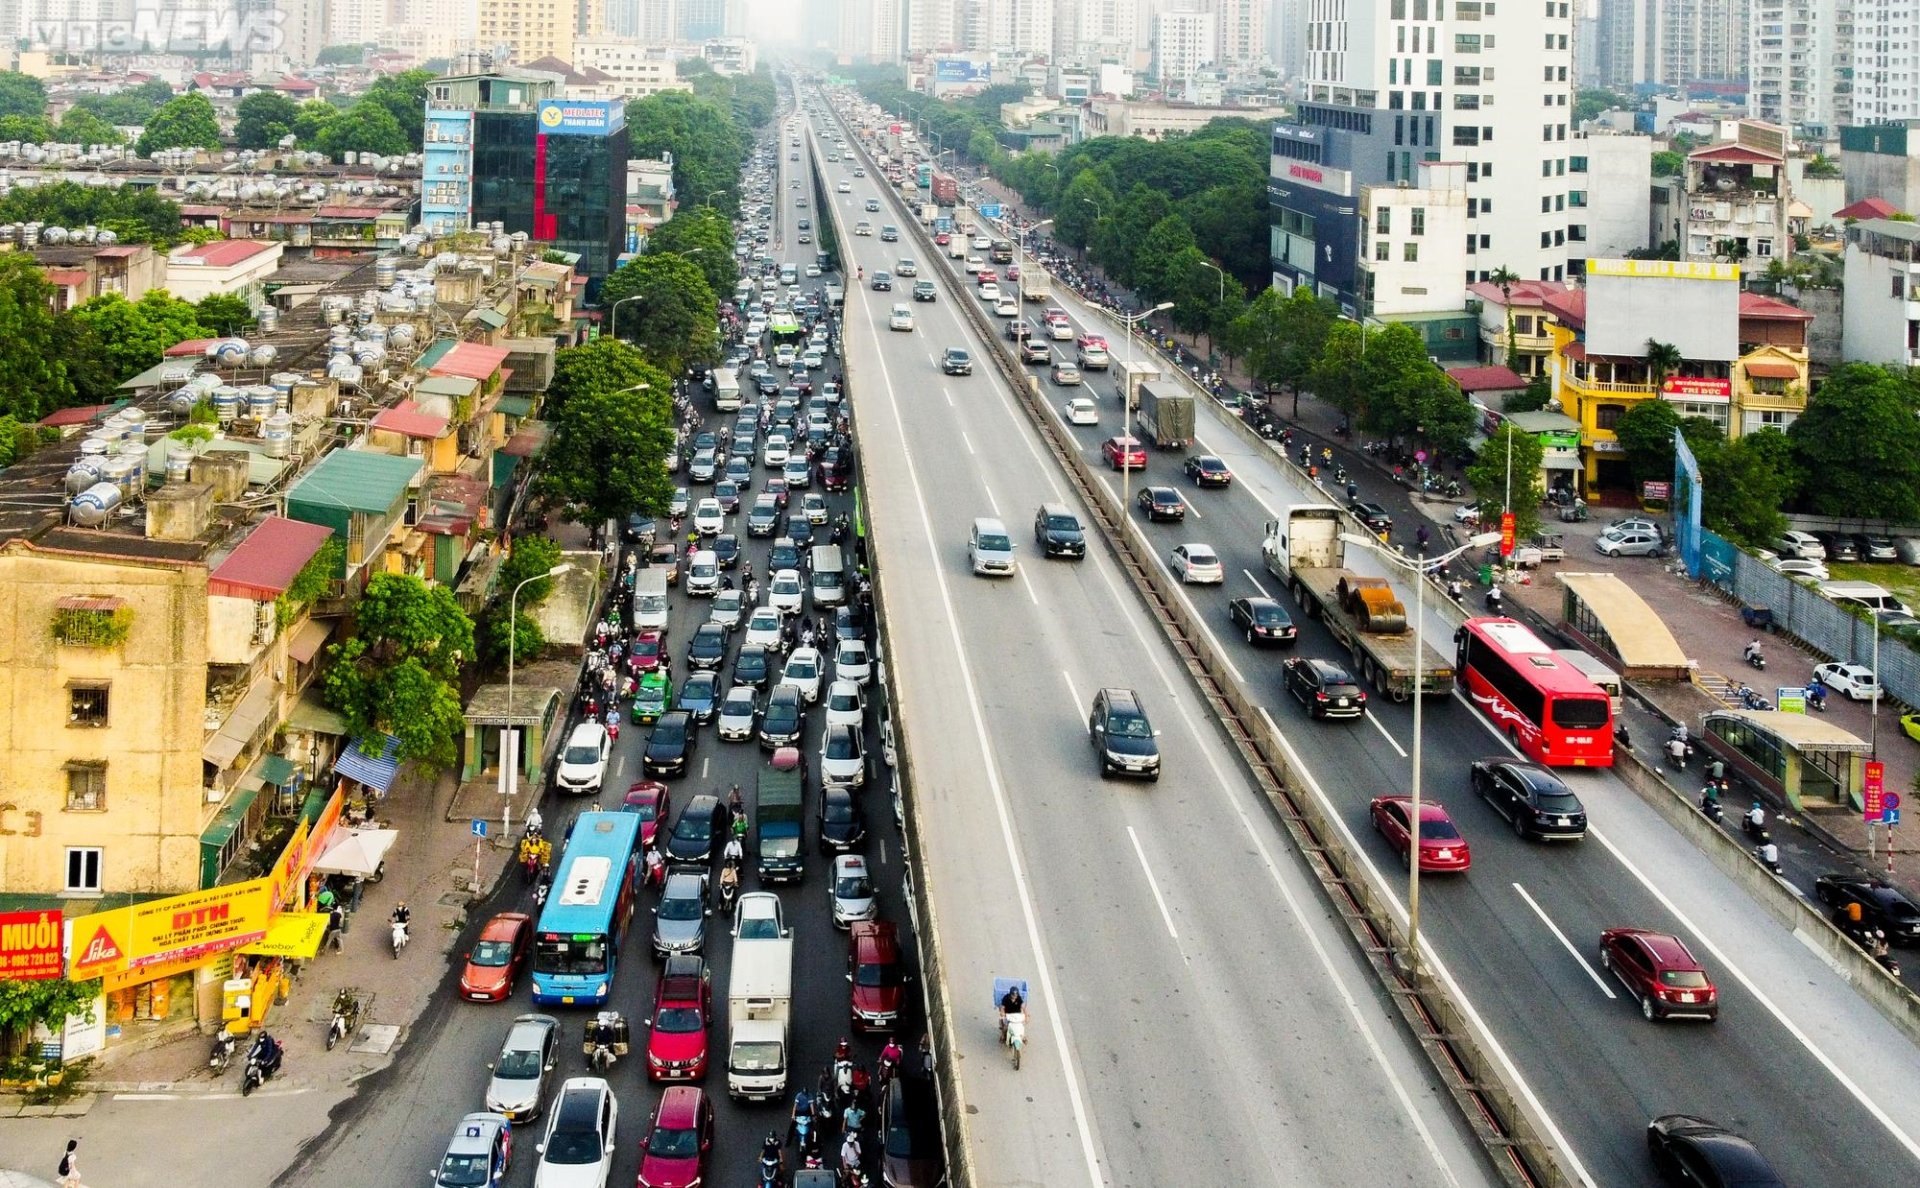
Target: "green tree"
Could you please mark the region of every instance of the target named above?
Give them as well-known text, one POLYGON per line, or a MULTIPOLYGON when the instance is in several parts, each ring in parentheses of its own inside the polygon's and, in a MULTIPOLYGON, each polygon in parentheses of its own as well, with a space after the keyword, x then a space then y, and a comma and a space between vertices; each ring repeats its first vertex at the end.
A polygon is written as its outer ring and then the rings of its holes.
POLYGON ((275 147, 285 137, 294 133, 294 127, 300 108, 293 99, 274 91, 258 91, 243 97, 237 106, 236 115, 235 139, 240 148, 262 149, 275 147))
POLYGON ((1677 373, 1684 360, 1682 353, 1676 346, 1649 338, 1646 342, 1644 359, 1649 373, 1649 382, 1656 391, 1660 389, 1665 380, 1677 373))
POLYGON ((144 120, 144 130, 136 146, 140 154, 149 156, 156 152, 169 148, 190 147, 216 150, 221 147, 220 129, 215 112, 209 100, 199 93, 189 93, 170 100, 144 120))
POLYGON ((559 351, 556 356, 554 376, 543 404, 543 416, 556 423, 574 397, 652 384, 658 371, 635 348, 616 338, 601 336, 580 346, 559 351))
POLYGON ((1117 210, 1117 198, 1093 170, 1083 170, 1072 177, 1063 190, 1059 205, 1054 209, 1055 225, 1053 229, 1056 238, 1074 248, 1084 250, 1091 244, 1098 219, 1117 210))
POLYGON ((13 1051, 21 1040, 38 1024, 57 1031, 70 1016, 81 1016, 92 1021, 95 1001, 99 998, 101 986, 97 979, 78 983, 62 978, 35 980, 0 979, 0 1053, 13 1051))
POLYGON ((457 685, 461 666, 474 657, 474 627, 447 586, 431 586, 410 575, 384 573, 373 576, 356 607, 356 634, 329 648, 330 663, 322 684, 326 701, 346 717, 351 732, 366 738, 385 732, 399 738, 399 758, 445 767, 455 759, 455 742, 464 725, 457 685))
POLYGON ((123 241, 165 246, 177 241, 181 234, 179 207, 150 187, 92 188, 68 181, 28 188, 17 187, 0 199, 0 222, 38 221, 46 225, 69 226, 94 225, 113 229, 123 241))
POLYGON ((1619 109, 1632 110, 1637 104, 1629 97, 1609 90, 1599 89, 1581 89, 1576 92, 1573 120, 1576 125, 1582 125, 1606 111, 1619 109))
POLYGON ((1818 514, 1911 523, 1920 517, 1920 421, 1915 418, 1916 390, 1911 376, 1856 362, 1842 367, 1814 392, 1804 413, 1787 429, 1801 467, 1811 480, 1806 493, 1811 510, 1818 514))
POLYGON ((519 589, 519 606, 531 608, 543 602, 551 595, 553 580, 544 576, 561 562, 562 556, 560 545, 550 537, 528 534, 513 537, 511 550, 498 575, 497 588, 503 600, 510 600, 514 590, 519 589))
POLYGON ((1544 373, 1529 378, 1525 392, 1507 396, 1503 402, 1503 411, 1511 413, 1538 411, 1547 408, 1553 399, 1551 382, 1544 373))
POLYGON ((554 435, 544 455, 543 484, 547 492, 566 502, 574 519, 597 525, 637 510, 656 515, 665 514, 675 483, 664 467, 672 432, 672 390, 667 373, 636 358, 621 360, 616 368, 629 375, 643 374, 642 386, 596 386, 568 394, 554 420, 554 435))
POLYGON ((1685 155, 1679 152, 1668 150, 1653 152, 1651 159, 1652 177, 1661 178, 1680 176, 1685 167, 1685 155))
POLYGON ((1792 492, 1791 449, 1784 433, 1769 427, 1730 441, 1716 434, 1715 441, 1697 444, 1690 434, 1688 439, 1700 465, 1702 481, 1702 519, 1708 527, 1743 544, 1756 547, 1768 545, 1787 525, 1782 509, 1792 492))
POLYGON ((1444 456, 1457 457, 1466 452, 1467 444, 1479 421, 1473 404, 1457 384, 1438 367, 1429 362, 1410 387, 1409 397, 1415 416, 1413 432, 1418 439, 1431 445, 1444 456))
POLYGON ((601 302, 611 309, 617 301, 632 299, 619 322, 620 337, 636 345, 647 358, 656 362, 671 375, 679 375, 690 363, 715 361, 719 358, 718 302, 700 267, 689 257, 673 254, 647 254, 628 261, 607 278, 602 287, 601 302))
POLYGON ((64 358, 49 347, 55 342, 57 321, 51 310, 52 288, 32 257, 24 252, 0 253, 0 378, 0 414, 10 415, 22 422, 32 422, 73 402, 74 389, 64 358))
POLYGON ((252 327, 256 319, 250 303, 244 298, 236 295, 215 293, 201 299, 195 306, 199 322, 212 334, 225 335, 239 335, 252 327))
POLYGON ((37 115, 8 114, 0 117, 0 139, 21 141, 29 143, 42 143, 54 138, 52 130, 44 117, 37 115))
POLYGON ((1539 509, 1544 493, 1541 475, 1544 449, 1537 436, 1521 431, 1509 423, 1504 423, 1489 437, 1465 471, 1467 481, 1483 506, 1511 510, 1515 517, 1516 539, 1525 541, 1540 530, 1539 509))
POLYGON ((316 149, 323 131, 341 115, 340 110, 323 100, 307 100, 298 106, 291 128, 301 147, 310 150, 316 149))
POLYGON ((369 98, 361 100, 319 129, 317 139, 318 150, 337 160, 343 159, 346 152, 372 153, 387 156, 404 154, 415 141, 409 141, 402 125, 387 107, 369 98))
POLYGON ((1668 480, 1673 475, 1676 461, 1673 434, 1680 426, 1681 417, 1675 406, 1662 398, 1638 401, 1623 412, 1614 426, 1614 434, 1625 454, 1629 469, 1636 483, 1668 480))
POLYGON ((1182 284, 1183 274, 1195 259, 1205 258, 1195 246, 1192 231, 1178 215, 1168 215, 1150 227, 1135 254, 1139 262, 1134 269, 1134 285, 1142 297, 1152 304, 1175 297, 1182 284), (1192 252, 1192 258, 1183 257, 1186 252, 1192 252))
POLYGON ((13 115, 37 118, 44 116, 47 105, 47 94, 45 86, 40 79, 14 71, 0 71, 0 117, 13 115))
POLYGON ((738 283, 739 272, 734 253, 735 241, 729 220, 710 207, 680 211, 649 233, 646 244, 648 253, 673 253, 685 255, 702 271, 713 294, 731 293, 738 283))
POLYGON ((1360 394, 1356 420, 1359 425, 1395 439, 1414 433, 1419 426, 1429 402, 1437 398, 1430 386, 1436 369, 1429 359, 1425 342, 1417 332, 1404 324, 1391 324, 1366 332, 1364 352, 1358 362, 1356 378, 1360 394))
POLYGON ((317 65, 323 66, 334 65, 358 65, 363 62, 365 54, 365 46, 356 44, 339 44, 326 46, 320 50, 315 60, 317 65))
POLYGON ((1512 288, 1521 278, 1507 266, 1503 265, 1488 276, 1488 280, 1500 289, 1504 302, 1507 343, 1505 365, 1511 370, 1519 371, 1520 353, 1518 348, 1512 304, 1512 288))
POLYGON ((107 94, 81 95, 74 100, 73 109, 88 111, 110 124, 119 127, 136 127, 144 125, 154 112, 175 97, 169 84, 155 78, 133 87, 107 94))
POLYGON ((117 294, 107 294, 84 303, 73 310, 76 319, 91 330, 98 345, 105 353, 105 363, 124 380, 160 362, 168 348, 187 339, 208 336, 208 328, 200 321, 198 309, 191 303, 174 298, 162 288, 147 291, 138 302, 129 302, 117 294))
POLYGON ((730 106, 686 92, 666 91, 632 101, 626 107, 631 156, 657 157, 670 152, 674 160, 673 179, 683 207, 711 204, 730 215, 737 211, 740 170, 753 145, 751 131, 737 122, 730 106))
POLYGON ((488 611, 481 621, 478 634, 483 656, 490 664, 503 667, 510 663, 517 667, 540 658, 548 642, 542 630, 530 614, 523 610, 513 617, 511 631, 509 627, 509 607, 496 606, 488 611))
POLYGON ((61 142, 75 144, 117 146, 125 143, 125 137, 118 129, 91 111, 75 108, 67 113, 55 131, 55 139, 61 142))
POLYGON ((1308 372, 1307 384, 1321 399, 1355 418, 1364 407, 1364 390, 1359 379, 1360 367, 1369 335, 1358 323, 1342 318, 1331 323, 1323 340, 1322 349, 1308 372))
MULTIPOLYGON (((385 110, 400 129, 402 147, 392 151, 401 152, 420 149, 423 141, 424 113, 427 97, 427 86, 435 76, 433 71, 416 68, 380 78, 367 88, 356 108, 362 103, 371 103, 385 110)), ((366 151, 382 152, 378 148, 366 151)))

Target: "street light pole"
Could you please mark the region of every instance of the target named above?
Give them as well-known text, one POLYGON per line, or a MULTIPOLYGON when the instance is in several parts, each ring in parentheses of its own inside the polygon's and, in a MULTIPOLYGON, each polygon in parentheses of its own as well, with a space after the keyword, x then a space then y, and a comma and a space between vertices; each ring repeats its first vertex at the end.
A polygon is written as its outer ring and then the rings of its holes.
POLYGON ((629 302, 643 299, 644 294, 635 294, 616 301, 611 308, 609 319, 609 332, 610 336, 617 338, 617 318, 619 307, 629 302))
POLYGON ((526 578, 516 585, 510 596, 508 681, 509 687, 506 716, 508 720, 506 732, 502 736, 503 744, 511 737, 512 746, 503 748, 512 752, 511 762, 503 755, 503 765, 506 769, 506 803, 503 816, 502 836, 511 842, 511 818, 513 799, 516 792, 520 761, 519 747, 520 741, 515 720, 515 674, 517 631, 517 599, 521 589, 533 582, 557 576, 574 568, 571 562, 562 562, 543 573, 526 578))
POLYGON ((1486 547, 1500 540, 1500 533, 1479 533, 1464 544, 1431 560, 1423 554, 1414 559, 1390 550, 1375 537, 1342 533, 1341 541, 1371 549, 1392 564, 1414 574, 1416 601, 1414 624, 1413 719, 1413 741, 1409 823, 1408 896, 1408 940, 1403 958, 1404 972, 1416 975, 1420 968, 1419 945, 1421 848, 1420 844, 1423 789, 1423 752, 1424 696, 1421 689, 1424 676, 1424 592, 1430 575, 1473 549, 1486 547))
POLYGON ((1215 271, 1219 276, 1219 290, 1217 298, 1217 304, 1224 305, 1224 288, 1225 276, 1224 269, 1209 260, 1201 260, 1200 264, 1215 271))

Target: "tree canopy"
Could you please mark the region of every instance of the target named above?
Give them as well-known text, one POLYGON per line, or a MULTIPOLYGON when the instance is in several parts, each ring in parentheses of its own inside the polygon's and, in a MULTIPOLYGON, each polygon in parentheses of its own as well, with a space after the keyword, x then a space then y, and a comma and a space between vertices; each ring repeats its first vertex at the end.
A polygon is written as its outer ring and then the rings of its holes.
POLYGON ((218 120, 211 103, 205 96, 195 92, 173 98, 144 117, 144 130, 136 146, 138 152, 149 156, 164 149, 188 147, 218 150, 222 145, 218 120))
POLYGON ((1847 364, 1834 373, 1814 393, 1802 415, 1787 430, 1800 464, 1808 475, 1819 476, 1806 493, 1812 510, 1818 514, 1911 523, 1920 517, 1920 422, 1915 415, 1920 395, 1911 376, 1864 364, 1847 364))
POLYGON ((325 700, 346 717, 351 733, 370 738, 385 732, 399 739, 399 758, 450 767, 456 756, 455 741, 464 726, 457 683, 461 666, 475 656, 474 626, 447 586, 430 585, 410 575, 384 573, 373 576, 356 607, 356 634, 329 647, 329 666, 322 681, 325 700))
POLYGON ((730 221, 712 208, 697 207, 681 210, 649 233, 646 245, 648 254, 671 253, 684 255, 700 270, 713 294, 731 293, 738 283, 739 271, 734 253, 735 241, 730 221))
POLYGON ((1521 431, 1509 423, 1503 423, 1481 448, 1465 471, 1467 481, 1481 498, 1483 508, 1509 509, 1514 513, 1516 540, 1524 541, 1540 530, 1539 509, 1544 493, 1540 472, 1545 449, 1536 435, 1521 431), (1510 504, 1502 505, 1508 491, 1509 475, 1512 483, 1510 504))
POLYGON ((47 92, 44 84, 40 79, 21 73, 9 70, 0 72, 0 116, 18 116, 38 118, 44 116, 47 106, 47 92))
POLYGON ((673 178, 682 208, 710 204, 730 215, 738 211, 740 172, 753 147, 753 132, 726 103, 687 92, 667 91, 631 101, 626 109, 631 156, 657 157, 670 152, 673 158, 673 178))
POLYGON ((600 299, 610 310, 616 302, 632 299, 617 321, 619 336, 638 347, 643 355, 676 376, 690 363, 715 361, 719 358, 718 302, 696 258, 672 253, 646 254, 628 261, 605 280, 600 299))
POLYGON ((275 147, 284 137, 294 134, 294 124, 299 112, 299 104, 289 97, 273 91, 258 91, 241 98, 236 113, 235 140, 242 149, 262 149, 275 147))
POLYGON ((30 188, 17 187, 0 199, 0 221, 13 222, 37 221, 51 226, 96 226, 111 229, 126 243, 151 243, 161 249, 179 241, 182 233, 178 205, 148 187, 95 188, 64 181, 30 188))
POLYGON ((172 297, 165 289, 152 289, 134 303, 117 294, 106 294, 76 306, 72 316, 90 332, 106 366, 123 380, 160 362, 167 349, 184 340, 208 336, 211 332, 199 319, 199 311, 194 304, 172 297))
POLYGON ((32 257, 24 252, 0 253, 0 378, 0 414, 10 415, 22 422, 31 422, 72 403, 74 388, 65 363, 58 350, 49 349, 55 340, 57 321, 51 310, 52 288, 32 257))
POLYGON ((615 339, 603 338, 560 352, 547 412, 554 425, 554 435, 544 454, 543 488, 564 502, 575 519, 600 524, 636 510, 664 515, 675 485, 664 464, 672 445, 672 388, 669 374, 647 362, 638 351, 615 339))

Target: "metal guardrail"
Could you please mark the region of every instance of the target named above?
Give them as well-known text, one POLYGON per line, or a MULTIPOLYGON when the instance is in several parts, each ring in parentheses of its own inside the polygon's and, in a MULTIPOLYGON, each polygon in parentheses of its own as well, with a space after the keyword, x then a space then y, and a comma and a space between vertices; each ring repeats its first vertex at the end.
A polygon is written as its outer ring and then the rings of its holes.
MULTIPOLYGON (((1287 757, 1284 746, 1182 602, 1174 585, 1133 538, 1125 509, 1096 475, 1046 407, 1037 380, 1020 369, 975 301, 956 301, 987 345, 986 356, 1012 386, 1037 432, 1089 511, 1119 564, 1197 685, 1398 1010, 1489 1157, 1489 1165, 1508 1185, 1559 1188, 1574 1182, 1561 1165, 1556 1148, 1490 1055, 1479 1022, 1460 1009, 1444 986, 1427 974, 1402 973, 1392 958, 1406 941, 1390 910, 1390 900, 1374 885, 1368 867, 1349 853, 1287 757)), ((933 259, 946 260, 912 211, 902 221, 933 259)), ((855 136, 848 139, 875 169, 868 147, 855 136)), ((887 197, 898 210, 903 202, 891 191, 887 197)))

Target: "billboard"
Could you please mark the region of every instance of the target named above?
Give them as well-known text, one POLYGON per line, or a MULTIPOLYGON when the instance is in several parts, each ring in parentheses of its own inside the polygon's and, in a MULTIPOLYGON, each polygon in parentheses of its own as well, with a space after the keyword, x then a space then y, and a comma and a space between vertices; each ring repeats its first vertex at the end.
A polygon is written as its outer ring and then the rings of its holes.
POLYGON ((156 972, 154 967, 173 967, 263 939, 273 912, 273 882, 265 878, 189 893, 84 916, 73 921, 71 978, 76 981, 136 970, 156 972))
POLYGON ((541 102, 538 112, 538 131, 545 135, 570 135, 605 136, 624 127, 625 105, 616 101, 550 100, 541 102))
POLYGON ((56 909, 0 913, 0 981, 25 981, 57 978, 62 975, 62 912, 56 909))
POLYGON ((934 83, 941 86, 989 85, 990 81, 990 63, 983 59, 953 58, 937 58, 934 63, 934 83))
POLYGON ((1739 269, 1736 265, 1671 261, 1594 259, 1587 264, 1585 348, 1589 356, 1644 359, 1650 338, 1675 346, 1684 360, 1730 362, 1739 355, 1739 269))

